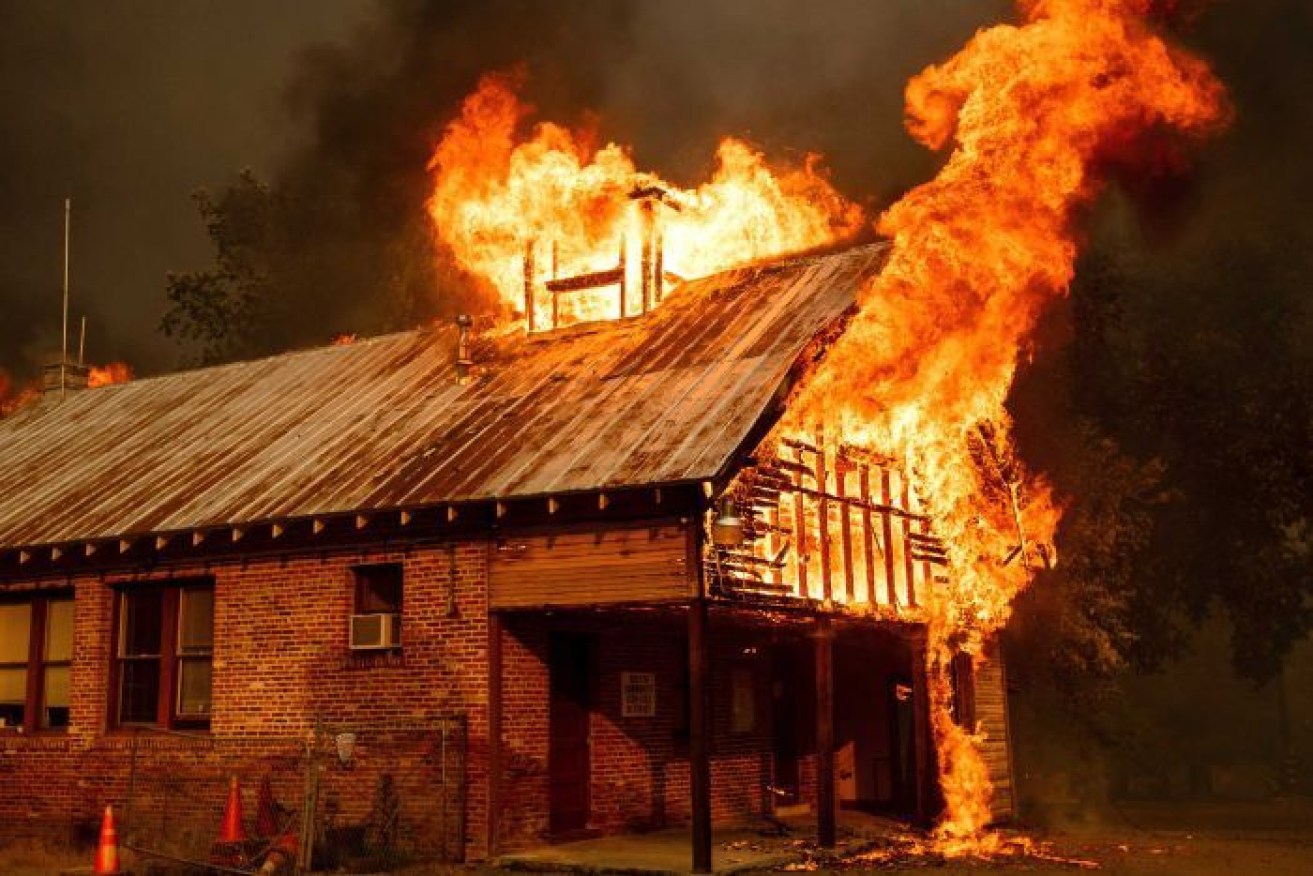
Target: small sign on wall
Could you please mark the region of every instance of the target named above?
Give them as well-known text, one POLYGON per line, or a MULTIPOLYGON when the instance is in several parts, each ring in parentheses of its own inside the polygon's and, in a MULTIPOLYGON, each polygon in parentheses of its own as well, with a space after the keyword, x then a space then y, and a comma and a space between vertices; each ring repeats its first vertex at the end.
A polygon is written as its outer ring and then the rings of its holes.
POLYGON ((648 672, 621 672, 622 718, 647 718, 654 717, 656 712, 656 674, 648 672))

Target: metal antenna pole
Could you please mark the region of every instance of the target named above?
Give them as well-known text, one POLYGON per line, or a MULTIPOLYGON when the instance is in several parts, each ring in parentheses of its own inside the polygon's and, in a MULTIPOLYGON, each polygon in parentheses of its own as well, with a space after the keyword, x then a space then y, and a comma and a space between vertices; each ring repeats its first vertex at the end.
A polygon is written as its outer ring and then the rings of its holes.
POLYGON ((60 392, 62 401, 66 392, 66 380, 68 360, 68 323, 69 301, 69 259, 71 208, 71 199, 66 197, 64 204, 64 240, 63 263, 63 286, 62 351, 60 367, 60 392))
POLYGON ((78 362, 79 366, 84 366, 84 357, 86 330, 86 315, 81 316, 81 324, 79 344, 79 351, 78 362))

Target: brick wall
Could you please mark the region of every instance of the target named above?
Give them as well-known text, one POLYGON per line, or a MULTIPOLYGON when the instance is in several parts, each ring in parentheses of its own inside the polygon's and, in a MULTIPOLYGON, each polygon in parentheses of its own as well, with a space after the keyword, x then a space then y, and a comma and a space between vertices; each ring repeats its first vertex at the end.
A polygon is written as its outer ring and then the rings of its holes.
MULTIPOLYGON (((478 859, 487 847, 487 542, 474 541, 399 549, 352 549, 155 568, 134 573, 74 577, 77 606, 70 731, 29 737, 0 733, 0 834, 90 830, 104 805, 125 801, 129 734, 108 728, 114 590, 203 574, 216 583, 213 712, 207 740, 152 737, 146 757, 158 776, 186 767, 212 778, 189 792, 203 821, 217 825, 229 771, 240 774, 246 787, 248 818, 254 815, 254 792, 264 765, 284 757, 317 721, 360 726, 420 726, 440 715, 464 714, 468 719, 467 794, 462 801, 467 854, 478 859), (397 561, 404 565, 403 652, 399 659, 356 660, 348 649, 348 618, 352 609, 352 565, 397 561)), ((591 633, 595 642, 591 780, 592 825, 607 832, 687 823, 690 816, 688 742, 680 727, 684 719, 686 627, 682 612, 666 614, 511 613, 504 617, 504 737, 501 848, 510 849, 543 839, 548 825, 549 637, 556 628, 591 633), (621 716, 621 672, 655 672, 658 692, 655 717, 621 716)), ((712 619, 712 818, 723 822, 767 812, 773 765, 768 653, 770 632, 746 630, 712 619), (731 729, 730 677, 734 666, 746 668, 755 682, 756 724, 742 732, 731 729)), ((324 792, 345 815, 366 811, 378 777, 364 766, 356 772, 329 770, 324 792)), ((803 798, 814 795, 814 758, 800 759, 803 798)), ((299 790, 290 771, 278 795, 294 805, 299 790)))
MULTIPOLYGON (((688 822, 691 815, 687 734, 681 732, 687 647, 682 619, 658 620, 621 612, 592 621, 576 616, 510 615, 504 625, 506 774, 501 827, 501 848, 511 849, 542 840, 548 831, 548 717, 549 701, 548 642, 552 630, 590 633, 595 644, 591 738, 591 826, 605 832, 649 829, 688 822), (654 717, 622 717, 621 673, 648 672, 656 674, 657 699, 654 717)), ((749 654, 756 640, 751 636, 718 629, 712 651, 713 742, 712 747, 712 819, 723 822, 759 815, 769 807, 765 788, 771 782, 772 755, 767 674, 760 655, 749 654), (756 668, 757 725, 749 732, 730 732, 729 666, 756 668)))
MULTIPOLYGON (((219 777, 226 765, 253 763, 287 750, 288 740, 302 739, 316 721, 365 727, 425 725, 436 717, 462 713, 468 720, 467 794, 464 802, 468 849, 481 850, 486 825, 487 691, 486 542, 481 541, 402 550, 319 551, 314 554, 163 567, 128 574, 76 576, 71 582, 76 596, 75 648, 71 679, 70 728, 65 732, 26 736, 13 732, 0 733, 0 835, 47 833, 65 836, 77 822, 90 823, 107 803, 125 803, 130 733, 108 728, 114 589, 201 575, 212 577, 215 587, 214 683, 209 739, 199 745, 193 740, 151 735, 147 759, 156 768, 176 758, 194 771, 209 762, 217 780, 204 805, 220 812, 227 784, 219 777), (353 606, 352 565, 384 562, 404 563, 403 650, 400 658, 353 660, 348 645, 348 619, 353 606)), ((353 778, 366 806, 377 778, 362 771, 353 778)), ((330 792, 349 801, 353 790, 343 778, 330 792)), ((252 815, 255 777, 251 777, 248 815, 252 815)))

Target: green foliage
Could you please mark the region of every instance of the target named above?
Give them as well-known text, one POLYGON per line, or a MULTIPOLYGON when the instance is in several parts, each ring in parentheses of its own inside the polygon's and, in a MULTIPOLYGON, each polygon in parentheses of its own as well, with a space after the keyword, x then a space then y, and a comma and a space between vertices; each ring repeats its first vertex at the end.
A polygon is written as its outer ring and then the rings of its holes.
POLYGON ((166 336, 194 346, 203 365, 228 361, 258 353, 258 338, 267 332, 274 300, 273 278, 279 250, 275 200, 269 188, 247 170, 216 199, 204 189, 193 196, 215 250, 215 265, 207 270, 167 275, 166 292, 170 305, 161 322, 161 330, 166 336))

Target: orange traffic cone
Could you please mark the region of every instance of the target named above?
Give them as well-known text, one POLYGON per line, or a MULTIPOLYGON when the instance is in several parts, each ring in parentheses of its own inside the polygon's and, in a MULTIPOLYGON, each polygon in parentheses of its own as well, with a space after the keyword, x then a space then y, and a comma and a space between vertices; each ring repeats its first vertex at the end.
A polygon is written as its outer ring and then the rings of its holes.
POLYGON ((120 872, 117 835, 114 823, 112 806, 107 806, 103 816, 98 845, 94 859, 93 872, 94 876, 118 876, 120 872))
POLYGON ((231 779, 229 793, 221 823, 219 837, 211 846, 210 863, 230 867, 240 867, 247 865, 246 846, 247 837, 242 822, 240 790, 236 776, 231 779))
POLYGON ((242 813, 240 793, 238 779, 234 776, 231 780, 229 794, 220 830, 219 843, 237 843, 244 842, 247 838, 242 821, 242 813))

